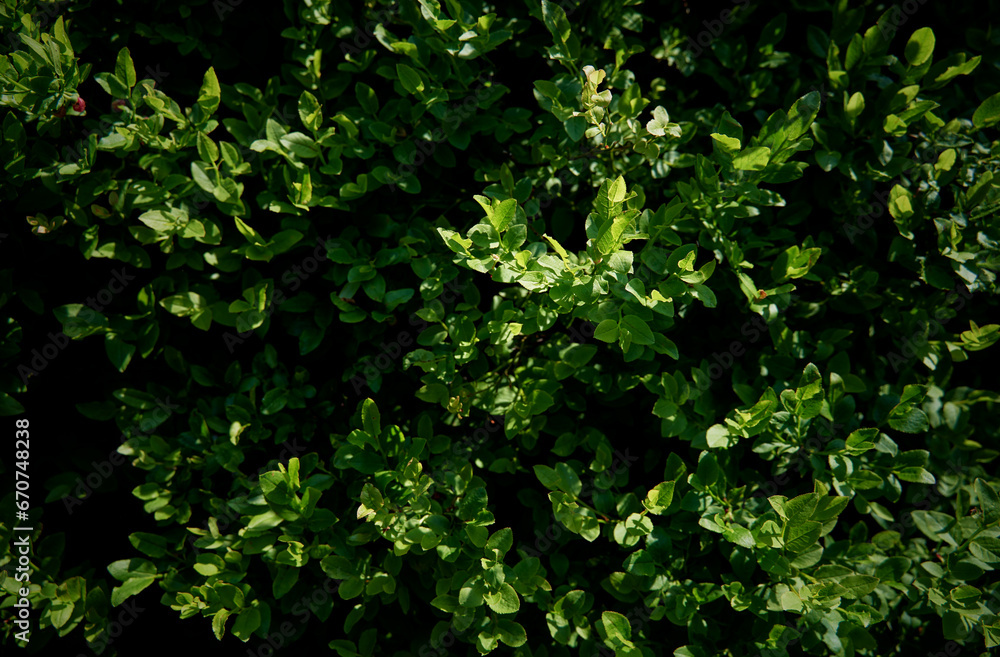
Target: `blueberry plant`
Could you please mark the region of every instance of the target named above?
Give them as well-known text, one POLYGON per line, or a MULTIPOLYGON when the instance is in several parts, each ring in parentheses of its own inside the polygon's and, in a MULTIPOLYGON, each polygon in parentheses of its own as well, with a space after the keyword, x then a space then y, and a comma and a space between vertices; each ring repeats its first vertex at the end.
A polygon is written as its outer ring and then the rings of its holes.
POLYGON ((528 0, 496 5, 468 0, 285 0, 267 8, 231 0, 119 2, 2 0, 0 6, 1 307, 0 416, 39 425, 55 405, 90 433, 29 461, 4 446, 5 482, 20 468, 34 474, 28 582, 16 575, 14 485, 0 492, 3 643, 28 650, 117 655, 119 610, 136 599, 204 628, 205 647, 264 656, 283 648, 352 657, 466 654, 668 656, 989 654, 1000 645, 999 361, 1000 175, 1000 4, 799 0, 779 6, 740 1, 724 8, 630 0, 528 0), (94 555, 78 558, 85 530, 57 531, 74 513, 100 506, 123 519, 94 555), (72 379, 64 398, 41 397, 59 370, 72 379))

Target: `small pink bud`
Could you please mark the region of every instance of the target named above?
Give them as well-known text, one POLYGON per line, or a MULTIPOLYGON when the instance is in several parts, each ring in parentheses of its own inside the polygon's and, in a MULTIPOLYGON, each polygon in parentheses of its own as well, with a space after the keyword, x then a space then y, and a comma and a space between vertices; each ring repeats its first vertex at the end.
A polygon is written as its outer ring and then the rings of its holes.
POLYGON ((86 109, 86 104, 83 98, 79 97, 76 102, 73 106, 74 111, 78 112, 82 112, 86 109))
POLYGON ((123 99, 118 99, 113 101, 111 106, 113 111, 118 112, 122 111, 122 107, 126 105, 127 101, 123 99))

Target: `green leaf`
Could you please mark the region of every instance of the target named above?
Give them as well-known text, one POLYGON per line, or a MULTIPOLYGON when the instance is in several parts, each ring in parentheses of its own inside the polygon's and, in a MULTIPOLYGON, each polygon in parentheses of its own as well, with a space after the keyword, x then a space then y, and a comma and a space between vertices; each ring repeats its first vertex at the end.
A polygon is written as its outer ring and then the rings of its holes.
POLYGON ((197 149, 200 157, 204 162, 212 164, 216 163, 219 158, 219 152, 218 148, 213 140, 200 131, 197 135, 197 149))
POLYGON ((706 430, 706 443, 710 449, 723 448, 729 448, 733 442, 730 436, 729 430, 725 425, 719 424, 714 424, 706 430))
POLYGON ((761 171, 765 169, 769 161, 771 152, 770 148, 761 146, 754 146, 746 149, 736 155, 733 161, 734 168, 738 170, 761 171))
POLYGON ((929 430, 929 419, 925 412, 915 406, 921 403, 926 395, 926 386, 910 384, 905 387, 899 403, 890 410, 888 417, 888 424, 894 429, 908 433, 920 433, 929 430))
POLYGON ((890 192, 890 198, 888 208, 891 216, 896 219, 906 219, 910 217, 914 214, 913 199, 912 194, 906 189, 899 185, 895 185, 890 192))
POLYGON ((989 564, 993 564, 1000 563, 1000 539, 981 536, 973 540, 969 547, 971 555, 989 564))
POLYGON ((338 587, 338 595, 345 600, 349 600, 357 597, 362 594, 365 588, 365 582, 358 577, 353 576, 341 582, 341 583, 338 587))
POLYGON ((880 431, 876 428, 865 428, 856 430, 849 435, 845 442, 846 449, 852 453, 860 454, 875 448, 875 444, 878 438, 880 431))
POLYGON ((921 467, 906 467, 894 472, 901 480, 909 482, 932 485, 936 483, 935 476, 925 469, 921 467))
POLYGON ((66 602, 54 601, 49 604, 48 611, 49 617, 52 623, 53 627, 58 628, 65 626, 72 616, 75 606, 73 602, 66 602))
POLYGON ((498 204, 493 210, 493 214, 488 218, 498 233, 502 234, 507 228, 514 218, 517 207, 517 203, 516 199, 506 199, 498 204))
POLYGON ((113 366, 120 372, 124 372, 128 366, 136 350, 135 346, 124 341, 121 337, 114 333, 109 332, 105 336, 105 347, 107 355, 113 366))
POLYGON ((243 610, 237 618, 232 630, 232 634, 244 642, 248 641, 253 633, 261 626, 261 614, 259 608, 255 606, 243 610))
POLYGON ((746 528, 740 525, 733 524, 728 527, 724 533, 725 538, 731 542, 749 549, 755 547, 756 543, 750 531, 746 528))
POLYGON ((299 157, 308 159, 318 157, 321 153, 320 148, 312 138, 300 132, 292 132, 280 137, 280 143, 287 149, 299 157))
POLYGON ((121 49, 118 53, 116 61, 115 76, 124 83, 129 91, 136 85, 136 74, 133 62, 127 47, 121 49))
POLYGON ((583 116, 574 116, 563 122, 564 129, 570 138, 575 142, 579 142, 585 135, 588 125, 586 118, 583 116))
POLYGON ((974 124, 976 128, 981 129, 992 126, 1000 121, 1000 91, 984 100, 975 111, 972 118, 974 124))
POLYGON ((641 345, 649 345, 654 344, 655 340, 654 336, 647 323, 636 315, 627 314, 621 319, 620 328, 626 329, 631 333, 633 343, 641 345))
POLYGON ((601 620, 609 641, 608 645, 615 648, 619 643, 631 640, 631 626, 627 618, 623 615, 619 613, 611 611, 602 612, 601 620))
POLYGON ((486 603, 490 609, 497 613, 504 614, 516 613, 520 607, 520 600, 516 591, 510 584, 503 583, 497 593, 487 593, 485 596, 486 603))
POLYGON ((638 513, 633 513, 623 522, 627 533, 631 535, 640 536, 644 536, 652 532, 653 528, 652 522, 649 517, 643 515, 638 513))
POLYGON ((315 96, 306 89, 300 96, 298 102, 298 114, 303 125, 314 132, 318 131, 322 125, 323 118, 322 107, 315 96))
POLYGON ((527 640, 526 632, 523 626, 516 622, 508 619, 501 618, 497 620, 496 635, 501 642, 511 647, 519 647, 525 644, 527 640))
POLYGON ((157 407, 157 398, 151 394, 134 389, 122 388, 112 392, 112 395, 122 403, 141 410, 150 410, 157 407))
MULTIPOLYGON (((103 422, 111 419, 117 414, 118 410, 115 404, 109 401, 105 402, 95 402, 77 403, 76 407, 79 412, 86 417, 103 422)), ((6 393, 0 393, 1 395, 6 393)))
POLYGON ((492 534, 485 545, 487 552, 496 549, 504 556, 511 548, 513 544, 513 534, 511 528, 504 528, 492 534))
POLYGON ((828 172, 835 168, 839 163, 841 159, 841 155, 839 152, 826 150, 818 150, 815 154, 815 158, 817 163, 823 171, 828 172))
POLYGON ((74 339, 84 337, 107 330, 108 320, 106 316, 87 307, 82 304, 68 304, 54 309, 53 313, 63 327, 63 331, 67 337, 74 339))
POLYGON ((543 21, 546 27, 558 43, 564 43, 568 41, 572 32, 572 28, 564 10, 560 5, 546 0, 542 0, 541 6, 543 21))
POLYGON ((120 581, 126 581, 133 578, 147 578, 154 577, 157 572, 155 564, 147 559, 139 558, 133 558, 129 559, 119 560, 108 565, 107 570, 114 578, 120 581))
POLYGON ((860 92, 856 92, 845 102, 844 109, 845 114, 851 126, 854 126, 857 117, 861 114, 865 107, 864 95, 860 92))
POLYGON ((542 464, 533 465, 533 469, 538 480, 547 488, 551 490, 557 490, 560 486, 562 482, 561 478, 555 470, 549 466, 542 464))
POLYGON ((676 482, 672 481, 663 482, 648 491, 647 495, 643 502, 644 507, 652 513, 658 515, 664 511, 671 503, 673 496, 676 482))
POLYGON ((377 114, 379 107, 379 102, 373 89, 368 85, 362 82, 357 82, 355 86, 355 91, 356 97, 362 109, 368 114, 372 116, 377 114))
POLYGON ((920 409, 909 407, 901 408, 897 407, 890 413, 889 420, 889 425, 894 429, 907 433, 919 433, 927 431, 930 426, 928 417, 925 412, 920 409))
POLYGON ((211 577, 224 571, 226 566, 225 562, 219 555, 208 553, 203 553, 197 557, 196 562, 193 566, 194 570, 200 574, 207 577, 211 577))
POLYGON ((965 641, 970 634, 969 621, 954 610, 947 610, 942 615, 942 633, 944 638, 950 641, 965 641))
POLYGON ((136 532, 129 535, 129 540, 134 547, 145 554, 152 557, 157 558, 165 556, 168 551, 168 542, 166 538, 160 535, 142 532, 136 532))
POLYGON ((276 599, 280 599, 286 595, 293 587, 298 580, 301 569, 296 567, 284 566, 278 566, 278 573, 273 580, 272 589, 272 593, 276 599))
POLYGON ((808 131, 818 113, 822 100, 820 93, 816 91, 811 91, 795 101, 788 113, 787 121, 784 131, 786 139, 791 140, 797 139, 808 131))
POLYGON ((225 632, 225 624, 231 613, 229 609, 221 608, 213 615, 212 622, 212 626, 213 632, 217 640, 221 640, 225 632))
POLYGON ((938 511, 917 510, 912 512, 911 516, 918 529, 926 536, 935 542, 946 542, 954 546, 958 546, 955 540, 948 532, 948 528, 956 521, 953 517, 938 511))
POLYGON ((619 248, 621 235, 630 222, 625 214, 616 216, 613 220, 607 222, 602 226, 595 243, 598 250, 602 255, 607 255, 619 248))
POLYGON ((205 112, 206 118, 214 113, 219 106, 221 95, 221 89, 215 72, 214 67, 210 67, 204 76, 197 101, 198 106, 205 112))
POLYGON ((8 416, 17 415, 25 412, 24 406, 6 392, 0 391, 0 416, 8 416))
POLYGON ((344 557, 337 555, 330 555, 323 558, 320 564, 323 572, 331 578, 343 580, 355 576, 357 573, 356 566, 349 560, 344 557))
POLYGON ((472 525, 468 523, 465 527, 465 531, 473 545, 479 548, 484 548, 489 539, 489 531, 487 527, 472 525))
POLYGON ((159 232, 166 232, 174 229, 176 225, 172 217, 167 216, 161 210, 152 210, 143 213, 138 217, 140 221, 153 230, 159 232))
POLYGON ((790 525, 797 525, 802 522, 809 520, 819 505, 819 502, 822 496, 817 493, 807 493, 783 502, 783 506, 784 516, 790 525))
POLYGON ((806 551, 819 539, 823 527, 822 523, 808 520, 804 521, 800 520, 795 522, 789 521, 784 534, 784 540, 786 549, 795 555, 806 551))
POLYGON ((935 37, 932 29, 928 27, 924 27, 918 29, 912 34, 905 47, 904 55, 909 64, 914 67, 922 65, 931 57, 934 50, 935 42, 935 37))
POLYGON ((979 505, 983 515, 983 521, 986 526, 991 526, 1000 522, 1000 497, 990 484, 981 478, 976 478, 974 485, 979 501, 979 505))
POLYGON ((572 496, 579 495, 582 489, 582 483, 575 471, 567 464, 560 462, 556 464, 555 471, 558 477, 558 489, 572 496))
POLYGON ((719 144, 726 152, 735 153, 739 151, 741 147, 741 143, 739 139, 718 133, 713 133, 709 136, 719 144))
POLYGON ((619 329, 617 321, 610 319, 606 319, 601 321, 595 329, 594 334, 595 338, 604 342, 610 343, 615 342, 618 338, 619 329))
MULTIPOLYGON (((653 118, 647 122, 645 126, 647 131, 652 135, 660 137, 665 136, 669 133, 672 137, 682 137, 681 129, 679 124, 671 124, 666 109, 658 105, 652 111, 653 118)), ((739 143, 737 139, 737 149, 739 143)))
POLYGON ((375 515, 384 505, 384 500, 380 491, 370 483, 366 482, 360 494, 360 499, 362 505, 357 512, 357 518, 360 519, 375 515))
POLYGON ((841 596, 849 599, 857 599, 869 594, 876 589, 880 580, 876 577, 868 575, 850 575, 836 582, 847 590, 841 596))
POLYGON ((414 69, 404 64, 396 64, 396 71, 402 85, 408 93, 413 94, 424 91, 424 84, 421 75, 414 69))
POLYGON ((376 404, 372 399, 369 398, 364 401, 362 409, 362 420, 365 431, 377 441, 381 436, 380 412, 376 404))
POLYGON ((650 554, 645 550, 639 550, 633 553, 627 558, 623 564, 623 569, 627 572, 637 577, 645 577, 654 575, 656 571, 656 562, 650 554))
POLYGON ((134 577, 124 582, 121 586, 117 586, 112 589, 111 600, 112 606, 116 607, 122 604, 126 600, 144 590, 154 583, 155 578, 151 576, 146 577, 134 577))
POLYGON ((612 182, 608 189, 607 196, 611 204, 618 204, 624 201, 626 194, 626 185, 623 176, 620 176, 612 182))

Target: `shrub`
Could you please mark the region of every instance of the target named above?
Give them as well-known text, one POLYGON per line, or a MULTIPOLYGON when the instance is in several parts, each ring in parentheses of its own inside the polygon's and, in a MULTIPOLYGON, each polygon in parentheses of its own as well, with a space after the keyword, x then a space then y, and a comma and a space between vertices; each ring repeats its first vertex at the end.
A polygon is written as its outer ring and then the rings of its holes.
POLYGON ((908 3, 883 10, 815 0, 781 12, 743 2, 723 11, 693 6, 661 22, 659 6, 616 0, 487 4, 458 0, 358 4, 285 0, 277 10, 232 0, 124 5, 110 22, 96 1, 61 4, 8 0, 0 5, 3 201, 14 219, 5 226, 1 305, 8 307, 0 406, 25 442, 5 470, 47 489, 44 503, 3 491, 4 641, 35 651, 82 636, 94 652, 114 654, 135 600, 152 600, 211 629, 221 643, 259 656, 288 645, 362 657, 513 649, 517 655, 883 655, 1000 645, 1000 515, 995 344, 1000 243, 998 40, 979 8, 908 3), (71 565, 64 555, 82 532, 50 532, 40 521, 42 508, 65 522, 94 497, 112 514, 142 506, 121 528, 129 538, 71 565), (95 433, 92 446, 28 437, 48 420, 35 392, 57 384, 95 433), (52 382, 68 351, 96 355, 73 381, 52 382), (24 268, 54 255, 67 267, 33 277, 24 268))

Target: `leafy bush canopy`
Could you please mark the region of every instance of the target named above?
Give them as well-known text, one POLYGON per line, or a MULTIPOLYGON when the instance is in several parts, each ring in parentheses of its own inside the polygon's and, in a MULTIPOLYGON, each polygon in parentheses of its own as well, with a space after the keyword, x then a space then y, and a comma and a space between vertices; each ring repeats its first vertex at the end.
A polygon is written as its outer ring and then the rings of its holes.
MULTIPOLYGON (((112 22, 93 4, 4 0, 0 151, 5 259, 65 257, 67 275, 105 293, 64 303, 60 284, 4 262, 0 305, 7 307, 0 414, 37 420, 28 398, 60 351, 71 342, 100 352, 103 370, 66 402, 95 427, 112 475, 73 460, 36 477, 29 596, 36 624, 30 642, 8 621, 4 642, 33 649, 82 636, 97 654, 115 654, 110 624, 134 595, 206 624, 223 644, 307 646, 343 657, 509 651, 519 655, 880 655, 989 650, 1000 645, 1000 519, 996 360, 1000 182, 1000 38, 985 7, 801 1, 779 10, 739 2, 724 10, 619 0, 508 3, 284 1, 276 11, 229 0, 119 6, 112 22), (44 531, 40 513, 70 515, 93 497, 145 515, 97 561, 67 562, 74 536, 44 531), (94 474, 130 485, 106 496, 94 474)), ((19 592, 14 548, 3 554, 4 619, 13 620, 19 592)), ((14 492, 4 490, 2 538, 14 541, 14 492)))

